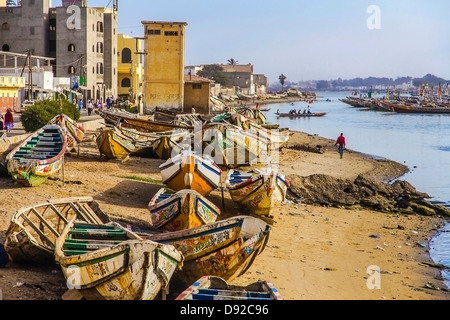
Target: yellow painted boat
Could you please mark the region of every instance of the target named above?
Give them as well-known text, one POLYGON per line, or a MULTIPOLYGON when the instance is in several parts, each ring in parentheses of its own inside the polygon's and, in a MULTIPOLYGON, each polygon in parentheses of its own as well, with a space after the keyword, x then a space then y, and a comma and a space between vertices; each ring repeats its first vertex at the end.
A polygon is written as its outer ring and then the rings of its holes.
POLYGON ((77 290, 87 300, 154 300, 162 290, 166 290, 173 274, 182 264, 183 257, 179 251, 173 246, 142 239, 140 236, 118 224, 113 222, 101 225, 79 223, 71 220, 56 241, 55 250, 55 261, 60 265, 67 282, 68 290, 77 290))
POLYGON ((153 151, 157 154, 159 158, 163 160, 167 160, 172 157, 174 157, 179 154, 183 151, 183 142, 188 142, 190 147, 190 132, 186 130, 176 131, 165 134, 158 135, 158 138, 153 141, 153 151))
POLYGON ((175 193, 171 190, 162 188, 153 196, 148 205, 151 217, 153 227, 166 231, 175 231, 188 229, 215 222, 221 210, 215 205, 197 192, 193 190, 182 190, 175 193))
POLYGON ((143 238, 166 244, 171 244, 181 252, 184 257, 183 267, 174 274, 171 281, 171 289, 182 291, 202 276, 208 275, 221 277, 226 281, 232 281, 241 275, 245 274, 265 248, 271 232, 271 226, 258 217, 246 216, 238 216, 198 227, 172 232, 150 233, 146 235, 140 234, 143 238))
POLYGON ((212 159, 198 155, 190 150, 184 150, 183 152, 174 157, 169 159, 159 167, 161 172, 162 182, 169 188, 175 191, 187 189, 195 190, 204 197, 220 186, 222 171, 212 159))
POLYGON ((264 171, 256 169, 243 173, 236 170, 230 170, 226 179, 226 186, 229 191, 233 201, 239 204, 249 212, 258 215, 269 216, 273 208, 286 200, 286 196, 287 190, 290 184, 288 179, 282 174, 268 166, 264 171))
POLYGON ((106 127, 102 128, 96 133, 95 140, 99 150, 100 154, 105 156, 106 158, 111 159, 123 160, 127 158, 132 152, 136 151, 136 146, 133 140, 126 136, 122 134, 120 130, 116 127, 106 127))

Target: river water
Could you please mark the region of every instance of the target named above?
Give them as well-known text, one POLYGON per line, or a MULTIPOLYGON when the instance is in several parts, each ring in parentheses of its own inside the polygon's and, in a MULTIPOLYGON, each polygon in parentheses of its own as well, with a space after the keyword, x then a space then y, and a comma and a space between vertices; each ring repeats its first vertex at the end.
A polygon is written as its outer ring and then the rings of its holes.
MULTIPOLYGON (((308 106, 307 102, 283 103, 266 105, 271 110, 266 113, 268 122, 278 124, 282 127, 317 135, 335 140, 342 131, 347 138, 347 148, 373 156, 392 160, 407 165, 411 171, 400 178, 411 183, 417 190, 429 194, 431 202, 450 207, 450 114, 431 115, 421 114, 399 114, 395 113, 360 109, 341 102, 339 99, 351 95, 351 92, 318 92, 318 100, 311 105, 311 112, 328 112, 324 117, 298 118, 294 119, 286 118, 278 118, 275 114, 278 109, 282 112, 289 112, 292 108, 305 110, 308 106)), ((450 223, 430 241, 430 255, 434 262, 450 267, 450 223)), ((446 283, 450 289, 450 273, 448 269, 442 273, 446 283)))

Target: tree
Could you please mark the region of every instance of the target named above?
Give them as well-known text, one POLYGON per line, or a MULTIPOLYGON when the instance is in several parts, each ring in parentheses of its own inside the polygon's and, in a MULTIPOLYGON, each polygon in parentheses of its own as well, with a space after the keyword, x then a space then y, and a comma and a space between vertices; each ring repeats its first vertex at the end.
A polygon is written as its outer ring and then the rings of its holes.
POLYGON ((228 84, 228 80, 226 77, 223 72, 223 68, 219 65, 218 64, 215 64, 211 65, 205 65, 202 70, 198 73, 199 76, 213 80, 217 83, 218 83, 224 86, 228 84))
POLYGON ((233 58, 232 58, 228 60, 228 65, 237 65, 238 63, 238 61, 233 58))
POLYGON ((281 74, 279 77, 280 82, 282 86, 282 91, 284 91, 284 87, 285 81, 287 78, 284 74, 281 74))

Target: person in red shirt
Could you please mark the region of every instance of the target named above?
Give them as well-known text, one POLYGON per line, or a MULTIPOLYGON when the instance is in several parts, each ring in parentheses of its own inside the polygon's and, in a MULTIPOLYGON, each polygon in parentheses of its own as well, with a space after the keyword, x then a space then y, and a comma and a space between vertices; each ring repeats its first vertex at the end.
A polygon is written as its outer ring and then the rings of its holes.
POLYGON ((343 133, 341 133, 337 140, 335 144, 335 146, 338 145, 338 149, 340 156, 341 160, 343 157, 343 153, 346 146, 346 139, 343 133))

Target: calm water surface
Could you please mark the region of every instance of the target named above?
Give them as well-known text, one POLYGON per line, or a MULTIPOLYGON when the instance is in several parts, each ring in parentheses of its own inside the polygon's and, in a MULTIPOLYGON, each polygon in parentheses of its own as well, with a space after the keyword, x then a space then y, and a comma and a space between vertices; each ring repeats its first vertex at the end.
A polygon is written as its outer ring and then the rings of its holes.
MULTIPOLYGON (((305 102, 295 102, 293 107, 290 103, 271 104, 267 107, 271 109, 266 113, 269 123, 278 123, 282 127, 288 127, 292 130, 306 132, 335 140, 342 131, 347 138, 347 148, 373 156, 390 159, 408 166, 411 171, 400 178, 411 183, 418 191, 427 193, 430 197, 430 201, 450 207, 450 114, 435 115, 415 114, 401 114, 355 108, 338 100, 350 95, 350 92, 319 92, 318 101, 310 105, 312 112, 328 112, 324 117, 300 118, 295 119, 285 118, 278 118, 275 114, 278 109, 282 112, 288 112, 292 108, 305 110, 309 104, 305 102), (331 102, 325 101, 330 98, 331 102)), ((450 224, 431 241, 430 253, 434 261, 450 267, 450 224)), ((447 280, 446 284, 450 287, 450 274, 447 270, 443 275, 447 280)))

